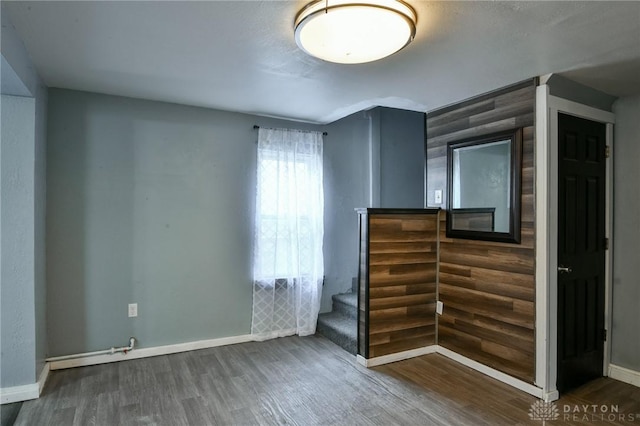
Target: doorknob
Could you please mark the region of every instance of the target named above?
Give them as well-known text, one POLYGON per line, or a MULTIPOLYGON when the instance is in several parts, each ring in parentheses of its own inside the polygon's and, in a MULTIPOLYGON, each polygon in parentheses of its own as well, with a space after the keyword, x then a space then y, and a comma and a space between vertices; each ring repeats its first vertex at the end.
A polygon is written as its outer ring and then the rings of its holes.
POLYGON ((572 272, 572 268, 570 267, 566 267, 561 265, 557 268, 560 273, 570 273, 572 272))

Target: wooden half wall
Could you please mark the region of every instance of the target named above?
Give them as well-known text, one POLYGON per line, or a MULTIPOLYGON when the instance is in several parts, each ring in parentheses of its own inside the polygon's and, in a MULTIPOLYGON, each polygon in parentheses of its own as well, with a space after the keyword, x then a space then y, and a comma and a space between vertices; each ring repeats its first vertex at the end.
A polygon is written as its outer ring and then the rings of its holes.
POLYGON ((426 117, 427 185, 427 201, 429 206, 442 207, 434 204, 434 190, 442 190, 443 198, 447 195, 447 143, 516 128, 523 128, 523 168, 522 173, 521 244, 512 244, 447 238, 445 234, 446 226, 446 214, 440 213, 440 252, 438 294, 444 305, 444 314, 438 317, 437 336, 438 344, 478 362, 530 383, 534 382, 535 366, 535 316, 534 241, 534 117, 536 80, 532 79, 461 103, 428 113, 426 117))
POLYGON ((358 353, 367 359, 427 346, 435 344, 435 316, 437 267, 438 209, 359 209, 360 247, 358 333, 358 353))

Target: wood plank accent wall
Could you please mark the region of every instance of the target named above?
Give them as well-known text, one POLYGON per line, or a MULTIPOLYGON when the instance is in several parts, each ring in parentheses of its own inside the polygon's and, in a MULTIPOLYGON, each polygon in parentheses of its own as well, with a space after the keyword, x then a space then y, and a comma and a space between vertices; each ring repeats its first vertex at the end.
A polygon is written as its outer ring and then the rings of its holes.
POLYGON ((438 209, 359 209, 360 223, 359 315, 358 353, 366 358, 371 358, 435 344, 435 312, 437 267, 438 209))
POLYGON ((439 298, 444 304, 444 313, 438 319, 438 344, 476 361, 533 384, 535 367, 534 242, 534 114, 536 80, 530 80, 483 96, 427 114, 427 205, 433 205, 433 190, 443 189, 443 199, 447 195, 446 149, 449 142, 516 128, 523 127, 522 207, 521 212, 522 244, 513 244, 446 238, 446 213, 440 212, 440 254, 438 290, 439 298))

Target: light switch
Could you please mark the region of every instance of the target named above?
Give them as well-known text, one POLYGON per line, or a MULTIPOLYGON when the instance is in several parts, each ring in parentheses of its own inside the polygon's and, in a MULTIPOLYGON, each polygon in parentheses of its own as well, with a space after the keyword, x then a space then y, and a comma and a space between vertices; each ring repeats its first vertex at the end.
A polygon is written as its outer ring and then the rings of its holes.
POLYGON ((137 317, 138 315, 138 304, 136 303, 130 303, 132 304, 128 304, 128 317, 137 317))
POLYGON ((434 200, 435 204, 442 204, 442 190, 438 189, 439 190, 435 190, 434 196, 434 200))
POLYGON ((442 315, 443 313, 443 302, 437 300, 436 309, 437 314, 442 315))

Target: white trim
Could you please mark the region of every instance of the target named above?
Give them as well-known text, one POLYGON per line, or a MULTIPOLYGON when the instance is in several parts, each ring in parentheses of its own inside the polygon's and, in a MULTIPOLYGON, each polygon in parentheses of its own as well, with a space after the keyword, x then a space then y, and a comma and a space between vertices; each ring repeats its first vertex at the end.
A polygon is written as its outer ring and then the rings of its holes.
POLYGON ((437 345, 433 345, 424 347, 387 355, 366 359, 360 355, 357 355, 356 360, 358 363, 368 368, 404 360, 428 354, 436 353, 437 345))
POLYGON ((547 173, 547 186, 543 191, 547 198, 547 214, 548 218, 547 225, 547 270, 545 275, 547 282, 548 343, 547 352, 548 359, 546 376, 547 378, 546 392, 557 392, 557 370, 558 322, 557 311, 558 313, 557 256, 558 240, 557 236, 558 224, 558 201, 557 197, 558 179, 558 111, 549 104, 548 137, 547 156, 548 160, 547 173))
POLYGON ((550 74, 545 74, 539 77, 539 85, 544 85, 546 86, 548 82, 554 74, 552 73, 548 73, 550 74))
POLYGON ((295 327, 290 329, 274 331, 256 334, 251 334, 251 341, 265 341, 277 338, 286 337, 292 336, 297 334, 298 331, 295 327))
POLYGON ((543 392, 543 394, 542 399, 546 402, 550 402, 558 400, 560 396, 559 397, 559 392, 556 390, 549 392, 543 392))
POLYGON ((41 395, 49 375, 50 369, 50 363, 46 361, 37 382, 38 388, 38 394, 41 395))
POLYGON ((123 353, 85 357, 81 354, 78 354, 78 358, 50 362, 49 369, 54 370, 63 369, 76 367, 102 364, 127 360, 145 358, 208 348, 248 342, 255 340, 252 335, 240 335, 215 339, 205 340, 169 345, 145 348, 135 349, 125 354, 123 353))
POLYGON ((23 401, 35 399, 39 398, 39 388, 38 383, 33 383, 31 384, 11 387, 5 388, 0 388, 0 404, 6 404, 23 401))
POLYGON ((544 85, 536 87, 536 123, 534 171, 535 179, 534 191, 535 203, 535 282, 536 312, 535 343, 536 347, 535 368, 535 384, 546 391, 554 391, 548 387, 549 380, 547 376, 549 356, 548 351, 548 345, 549 325, 547 272, 548 268, 548 236, 546 232, 548 215, 548 201, 547 192, 548 166, 548 111, 547 100, 549 92, 548 86, 544 85))
POLYGON ((442 355, 486 375, 543 400, 543 397, 548 396, 542 389, 534 385, 513 377, 502 372, 487 366, 450 350, 441 346, 437 346, 437 353, 442 355))
POLYGON ((612 364, 610 364, 609 367, 608 376, 613 379, 621 381, 635 386, 640 387, 640 372, 629 369, 612 364))
POLYGON ((49 363, 45 363, 37 382, 32 384, 4 388, 0 388, 0 404, 6 404, 25 401, 39 398, 41 394, 49 374, 49 363))
MULTIPOLYGON (((560 112, 598 122, 607 123, 606 144, 613 150, 613 123, 615 123, 615 114, 554 96, 550 95, 547 85, 537 87, 536 111, 536 278, 536 384, 542 387, 545 395, 556 395, 557 367, 557 252, 558 206, 557 199, 558 175, 558 113, 560 112), (547 334, 546 348, 542 347, 542 337, 540 331, 547 334), (539 317, 546 313, 546 328, 543 319, 539 317)), ((606 230, 609 241, 609 250, 605 262, 605 327, 611 331, 612 287, 613 226, 612 213, 613 201, 612 156, 606 162, 606 230)), ((610 359, 610 336, 605 342, 603 366, 603 373, 607 372, 610 359)))
POLYGON ((559 398, 557 390, 549 391, 545 391, 541 388, 516 378, 466 357, 439 345, 431 345, 398 353, 367 359, 360 355, 356 355, 356 362, 368 368, 408 359, 428 354, 436 353, 444 356, 458 363, 462 364, 497 380, 548 402, 556 400, 559 398))
POLYGON ((568 114, 594 121, 615 124, 615 114, 611 112, 602 110, 551 95, 548 95, 548 102, 551 108, 561 111, 568 114))

